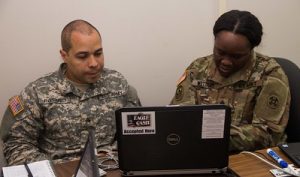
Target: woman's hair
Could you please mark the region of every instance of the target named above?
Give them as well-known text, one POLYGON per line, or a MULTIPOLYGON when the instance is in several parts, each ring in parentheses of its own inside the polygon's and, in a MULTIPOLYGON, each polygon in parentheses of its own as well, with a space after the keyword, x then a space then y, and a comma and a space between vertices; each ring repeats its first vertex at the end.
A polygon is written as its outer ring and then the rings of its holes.
POLYGON ((249 41, 251 45, 251 49, 259 45, 263 34, 262 29, 262 25, 259 21, 257 17, 247 11, 232 10, 225 13, 219 17, 215 23, 213 30, 213 31, 215 38, 217 34, 222 31, 227 31, 232 32, 236 34, 244 35, 249 41))

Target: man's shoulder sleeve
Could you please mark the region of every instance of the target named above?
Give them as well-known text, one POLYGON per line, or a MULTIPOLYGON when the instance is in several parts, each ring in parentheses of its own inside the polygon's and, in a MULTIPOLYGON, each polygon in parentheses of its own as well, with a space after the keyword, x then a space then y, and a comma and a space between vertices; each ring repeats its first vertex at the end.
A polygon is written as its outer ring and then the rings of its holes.
POLYGON ((125 105, 129 107, 134 106, 141 106, 141 103, 139 98, 138 95, 137 91, 133 86, 129 85, 127 95, 127 105, 125 105))
POLYGON ((115 70, 107 68, 104 68, 102 74, 103 79, 110 79, 114 78, 116 79, 120 79, 122 80, 126 78, 119 72, 115 70))
POLYGON ((20 96, 16 95, 18 96, 13 96, 13 97, 9 99, 8 106, 5 112, 1 122, 0 135, 2 140, 5 140, 7 137, 10 130, 12 126, 15 122, 24 118, 28 113, 24 104, 20 96))
POLYGON ((10 108, 7 108, 2 119, 0 127, 0 135, 2 140, 5 141, 12 126, 16 121, 16 120, 13 115, 9 109, 10 108))
POLYGON ((118 71, 106 68, 105 67, 102 74, 102 78, 104 82, 105 87, 106 87, 112 92, 116 92, 124 95, 127 92, 128 88, 128 83, 125 77, 119 72, 118 71))

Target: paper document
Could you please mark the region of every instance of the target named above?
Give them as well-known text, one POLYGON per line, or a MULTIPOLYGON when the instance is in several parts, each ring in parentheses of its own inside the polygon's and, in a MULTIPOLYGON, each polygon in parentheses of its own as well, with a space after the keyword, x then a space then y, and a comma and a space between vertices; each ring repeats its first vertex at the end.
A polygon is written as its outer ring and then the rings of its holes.
MULTIPOLYGON (((49 160, 42 160, 44 161, 39 161, 27 164, 30 170, 33 175, 33 177, 56 177, 49 160)), ((6 177, 28 177, 28 173, 24 165, 16 165, 18 166, 13 166, 3 167, 3 176, 6 177)))

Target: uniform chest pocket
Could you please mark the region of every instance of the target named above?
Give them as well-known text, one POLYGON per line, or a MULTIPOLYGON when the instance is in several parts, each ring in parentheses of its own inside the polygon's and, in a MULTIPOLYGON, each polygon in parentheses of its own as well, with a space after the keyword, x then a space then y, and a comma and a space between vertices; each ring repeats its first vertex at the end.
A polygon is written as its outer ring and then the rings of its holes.
POLYGON ((202 88, 197 90, 197 96, 198 104, 223 104, 233 107, 234 99, 235 92, 231 89, 233 88, 224 88, 218 89, 210 88, 208 89, 202 88))
POLYGON ((125 104, 125 96, 121 95, 109 94, 104 97, 100 97, 98 98, 101 103, 101 105, 102 105, 108 108, 109 109, 113 109, 113 110, 123 107, 125 104))
POLYGON ((232 111, 232 122, 234 125, 247 124, 252 122, 253 117, 253 113, 255 102, 255 90, 249 89, 244 89, 240 91, 236 91, 233 98, 232 111))
POLYGON ((79 99, 72 99, 65 97, 67 98, 52 98, 40 100, 40 105, 41 103, 44 114, 45 118, 51 119, 61 117, 76 117, 80 116, 79 109, 79 99))
POLYGON ((255 89, 247 89, 235 90, 231 87, 223 87, 225 88, 217 89, 204 89, 206 88, 197 89, 197 99, 198 103, 196 104, 224 104, 232 108, 232 115, 231 119, 233 124, 235 125, 239 125, 244 123, 248 123, 252 122, 253 113, 255 98, 255 89))
POLYGON ((218 104, 218 97, 219 93, 218 90, 214 89, 201 88, 196 90, 196 98, 197 104, 218 104))

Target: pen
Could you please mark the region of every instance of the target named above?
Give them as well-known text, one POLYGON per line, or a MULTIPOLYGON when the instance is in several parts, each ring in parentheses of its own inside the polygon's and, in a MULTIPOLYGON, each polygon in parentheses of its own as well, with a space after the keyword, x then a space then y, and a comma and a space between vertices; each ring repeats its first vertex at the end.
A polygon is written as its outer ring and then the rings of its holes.
POLYGON ((267 148, 267 154, 271 156, 282 168, 284 168, 288 167, 288 163, 283 160, 283 159, 279 157, 280 156, 276 154, 273 150, 269 148, 268 150, 267 148))
POLYGON ((28 177, 33 177, 33 174, 32 174, 28 165, 25 161, 24 164, 24 165, 28 174, 28 177))

